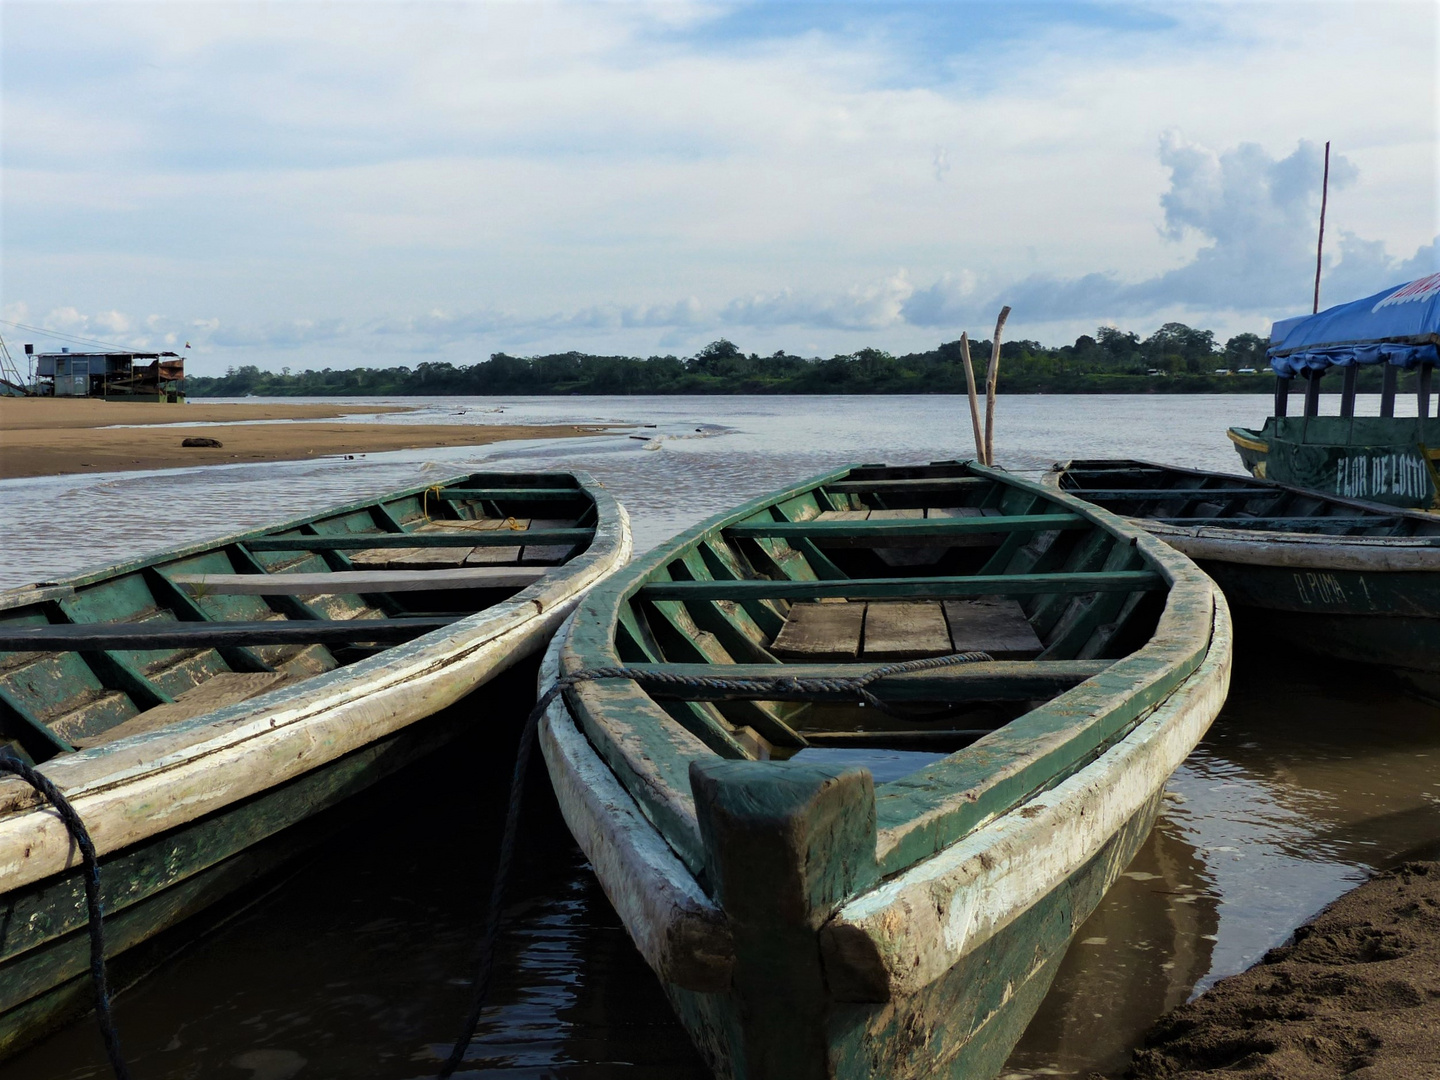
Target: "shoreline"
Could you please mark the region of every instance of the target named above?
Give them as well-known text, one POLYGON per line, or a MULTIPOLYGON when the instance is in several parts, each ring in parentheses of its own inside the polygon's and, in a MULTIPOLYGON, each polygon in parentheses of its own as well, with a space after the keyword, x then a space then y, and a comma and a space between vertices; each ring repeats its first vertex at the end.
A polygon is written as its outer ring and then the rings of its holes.
POLYGON ((411 411, 404 405, 186 405, 106 402, 87 399, 6 399, 0 399, 0 480, 106 472, 143 471, 204 465, 303 460, 329 456, 444 447, 487 445, 503 441, 577 437, 614 431, 614 425, 437 425, 336 422, 337 417, 411 411), (215 439, 220 447, 183 447, 186 438, 215 439))
POLYGON ((1125 1075, 1129 1080, 1317 1080, 1346 1077, 1383 1080, 1440 1076, 1440 862, 1411 862, 1376 877, 1345 894, 1297 929, 1289 943, 1271 950, 1250 969, 1220 981, 1202 995, 1161 1018, 1149 1031, 1125 1075))

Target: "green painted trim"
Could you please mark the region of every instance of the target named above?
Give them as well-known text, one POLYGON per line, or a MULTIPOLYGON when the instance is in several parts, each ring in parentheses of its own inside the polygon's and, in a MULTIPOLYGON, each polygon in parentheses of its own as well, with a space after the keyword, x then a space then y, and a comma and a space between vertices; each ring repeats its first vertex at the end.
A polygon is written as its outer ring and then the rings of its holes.
POLYGON ((737 538, 784 538, 837 539, 874 538, 881 541, 908 538, 942 538, 1012 532, 1042 532, 1092 527, 1091 523, 1076 514, 1043 514, 1039 515, 982 517, 949 519, 777 522, 773 524, 736 524, 724 530, 726 536, 737 538))
POLYGON ((928 491, 947 488, 979 486, 987 482, 982 478, 963 476, 915 479, 882 479, 838 481, 822 485, 826 492, 860 494, 874 492, 928 491))
POLYGON ((563 488, 471 488, 457 487, 443 487, 439 492, 439 497, 444 500, 459 499, 499 501, 574 501, 585 497, 583 491, 577 487, 563 488))
POLYGON ((659 582, 642 585, 638 595, 647 600, 727 599, 732 600, 769 599, 803 600, 836 597, 857 600, 904 598, 957 598, 982 595, 1068 595, 1092 592, 1131 592, 1164 586, 1164 579, 1154 571, 1101 571, 1086 573, 1045 573, 1018 575, 1002 574, 923 578, 884 578, 812 581, 759 579, 720 582, 698 581, 659 582))
POLYGON ((398 549, 414 547, 436 548, 456 546, 511 546, 519 540, 530 545, 588 542, 593 536, 593 529, 580 528, 532 530, 501 529, 459 533, 353 534, 342 536, 263 537, 247 541, 245 547, 252 552, 308 551, 339 551, 357 549, 398 549))

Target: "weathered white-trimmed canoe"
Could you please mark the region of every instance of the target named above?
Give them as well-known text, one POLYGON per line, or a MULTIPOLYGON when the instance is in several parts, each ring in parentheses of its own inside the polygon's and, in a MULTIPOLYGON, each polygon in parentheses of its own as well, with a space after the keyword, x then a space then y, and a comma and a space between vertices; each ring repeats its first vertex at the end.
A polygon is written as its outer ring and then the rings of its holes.
POLYGON ((1425 695, 1440 698, 1440 515, 1351 499, 1260 479, 1121 459, 1057 463, 1045 483, 1128 518, 1197 562, 1221 587, 1241 624, 1242 640, 1248 628, 1312 653, 1385 668, 1425 695))
POLYGON ((1148 834, 1166 780, 1207 729, 1228 691, 1231 645, 1228 608, 1210 581, 1184 556, 1099 509, 1001 472, 969 464, 842 469, 735 509, 679 536, 587 595, 542 662, 541 689, 577 672, 623 664, 639 676, 576 682, 554 701, 540 726, 542 749, 565 817, 640 952, 657 974, 692 1039, 719 1076, 749 1080, 930 1077, 985 1078, 996 1074, 1044 996, 1070 940, 1148 834), (887 663, 981 651, 992 658, 886 676, 868 687, 885 707, 860 707, 848 689, 776 684, 776 676, 850 677, 887 663), (863 749, 893 776, 879 784, 860 755, 863 749), (688 680, 659 686, 655 674, 688 680))
MULTIPOLYGON (((486 717, 428 718, 543 646, 585 590, 623 566, 632 551, 628 518, 607 492, 583 475, 495 473, 464 476, 254 531, 0 594, 0 748, 33 762, 63 791, 84 820, 100 855, 109 951, 120 954, 255 878, 323 831, 311 818, 486 717)), ((17 778, 0 779, 0 1055, 12 1051, 90 1002, 85 906, 77 855, 59 819, 17 778)))

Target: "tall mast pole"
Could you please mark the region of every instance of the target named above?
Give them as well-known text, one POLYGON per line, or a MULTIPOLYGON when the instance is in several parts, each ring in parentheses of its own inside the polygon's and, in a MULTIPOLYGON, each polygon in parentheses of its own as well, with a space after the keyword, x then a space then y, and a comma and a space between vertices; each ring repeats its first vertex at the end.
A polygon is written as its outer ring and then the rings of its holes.
POLYGON ((1325 145, 1324 162, 1324 171, 1322 183, 1322 201, 1319 224, 1319 231, 1317 243, 1317 257, 1312 314, 1318 313, 1322 264, 1323 242, 1326 211, 1328 199, 1328 179, 1330 156, 1330 143, 1328 139, 1325 145))

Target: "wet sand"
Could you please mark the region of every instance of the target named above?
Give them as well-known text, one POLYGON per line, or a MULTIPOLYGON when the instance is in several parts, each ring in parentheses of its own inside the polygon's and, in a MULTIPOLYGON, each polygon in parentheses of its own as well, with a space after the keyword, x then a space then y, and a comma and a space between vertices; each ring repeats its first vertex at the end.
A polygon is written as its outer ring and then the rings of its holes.
POLYGON ((1440 1076, 1440 862, 1415 862, 1381 875, 1343 896, 1297 930, 1291 943, 1272 950, 1253 968, 1223 980, 1199 998, 1164 1017, 1149 1034, 1127 1074, 1133 1080, 1189 1080, 1224 1077, 1276 1080, 1399 1080, 1440 1076))
POLYGON ((149 470, 208 464, 293 460, 334 455, 485 444, 508 440, 571 437, 603 431, 603 427, 562 425, 440 425, 321 422, 327 418, 404 411, 404 406, 196 404, 184 405, 53 399, 0 399, 0 479, 94 472, 149 470), (184 447, 186 438, 210 438, 222 443, 220 447, 184 447), (289 421, 237 425, 234 421, 289 421))

